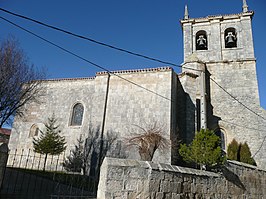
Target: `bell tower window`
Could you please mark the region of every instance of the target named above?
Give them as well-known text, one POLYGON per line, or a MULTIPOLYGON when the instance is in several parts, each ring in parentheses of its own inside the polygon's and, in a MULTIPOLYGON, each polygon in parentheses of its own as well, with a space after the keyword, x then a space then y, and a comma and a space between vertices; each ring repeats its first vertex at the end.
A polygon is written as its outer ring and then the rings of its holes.
POLYGON ((202 31, 198 31, 196 35, 196 50, 208 50, 208 44, 207 35, 206 31, 200 30, 202 31))
POLYGON ((224 33, 225 44, 225 48, 232 48, 237 47, 237 40, 236 29, 234 28, 227 28, 224 33))

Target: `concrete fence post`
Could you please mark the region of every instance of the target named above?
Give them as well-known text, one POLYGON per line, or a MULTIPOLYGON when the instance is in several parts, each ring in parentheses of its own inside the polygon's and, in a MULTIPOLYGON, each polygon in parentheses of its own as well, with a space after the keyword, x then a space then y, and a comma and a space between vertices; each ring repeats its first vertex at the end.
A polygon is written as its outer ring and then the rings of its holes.
POLYGON ((8 158, 8 147, 6 143, 2 143, 4 144, 1 144, 0 149, 0 189, 2 188, 3 178, 4 180, 4 175, 5 171, 8 158))

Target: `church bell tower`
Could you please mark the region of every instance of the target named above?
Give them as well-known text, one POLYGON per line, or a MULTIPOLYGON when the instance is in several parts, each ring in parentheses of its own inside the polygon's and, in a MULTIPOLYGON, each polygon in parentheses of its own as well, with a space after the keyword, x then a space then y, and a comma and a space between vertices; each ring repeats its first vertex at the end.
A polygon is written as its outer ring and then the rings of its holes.
POLYGON ((198 58, 198 59, 204 62, 231 61, 237 61, 254 60, 254 53, 251 22, 253 15, 253 11, 249 11, 245 0, 243 2, 243 12, 238 14, 225 15, 209 16, 201 18, 189 18, 187 5, 186 7, 184 19, 181 22, 183 30, 184 48, 184 62, 189 61, 189 57, 194 53, 198 58))
MULTIPOLYGON (((208 128, 213 130, 221 137, 223 149, 226 151, 227 146, 234 138, 239 142, 248 142, 253 156, 261 145, 260 141, 263 137, 251 129, 259 126, 263 121, 256 115, 246 108, 243 104, 247 106, 248 108, 257 112, 261 111, 266 116, 265 111, 260 107, 257 78, 256 73, 256 61, 254 53, 254 49, 252 33, 252 20, 254 12, 248 10, 247 1, 243 0, 242 12, 235 14, 206 16, 201 18, 190 18, 187 5, 185 9, 184 17, 181 21, 183 31, 184 51, 184 61, 182 65, 182 73, 179 77, 185 91, 189 96, 187 103, 191 102, 192 106, 186 108, 187 117, 195 117, 195 125, 187 122, 186 130, 188 135, 187 138, 191 142, 190 134, 202 128, 208 128), (252 139, 247 138, 252 137, 252 139)), ((254 157, 260 162, 262 158, 266 166, 266 156, 259 153, 254 157)))

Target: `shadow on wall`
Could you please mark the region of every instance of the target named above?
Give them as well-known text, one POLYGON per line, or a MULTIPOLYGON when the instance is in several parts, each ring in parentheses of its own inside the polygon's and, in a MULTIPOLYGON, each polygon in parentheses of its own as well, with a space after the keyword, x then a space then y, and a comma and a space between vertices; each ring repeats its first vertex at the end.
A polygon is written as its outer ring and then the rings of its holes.
POLYGON ((246 189, 244 185, 239 178, 239 176, 235 174, 235 173, 231 171, 225 166, 223 166, 222 169, 222 173, 226 180, 232 183, 244 191, 246 191, 246 189))
POLYGON ((207 110, 207 119, 208 123, 207 128, 212 129, 210 130, 214 130, 218 128, 219 128, 219 121, 222 119, 219 117, 214 115, 213 112, 213 107, 211 101, 212 101, 211 98, 210 89, 211 91, 210 84, 210 76, 211 76, 210 72, 206 69, 206 77, 205 75, 206 81, 205 79, 206 84, 206 88, 207 110))

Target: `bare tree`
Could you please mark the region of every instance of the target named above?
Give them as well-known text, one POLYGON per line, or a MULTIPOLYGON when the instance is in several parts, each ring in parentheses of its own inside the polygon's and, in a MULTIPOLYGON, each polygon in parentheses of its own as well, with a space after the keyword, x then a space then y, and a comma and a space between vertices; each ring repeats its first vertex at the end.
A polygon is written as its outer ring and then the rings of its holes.
POLYGON ((33 65, 29 64, 28 60, 24 52, 20 48, 18 42, 14 38, 10 37, 0 44, 0 127, 2 127, 6 122, 7 124, 11 121, 15 114, 19 116, 23 115, 22 107, 29 102, 39 102, 38 98, 39 99, 41 91, 41 81, 36 81, 44 78, 44 73, 36 71, 33 65))
POLYGON ((152 161, 154 154, 157 149, 166 149, 169 144, 168 140, 165 138, 163 136, 164 131, 162 126, 158 126, 156 122, 151 125, 149 125, 145 128, 141 127, 142 126, 135 125, 133 125, 137 127, 143 132, 141 133, 137 133, 133 136, 131 138, 127 139, 127 142, 129 146, 137 146, 141 160, 146 161, 152 161))

